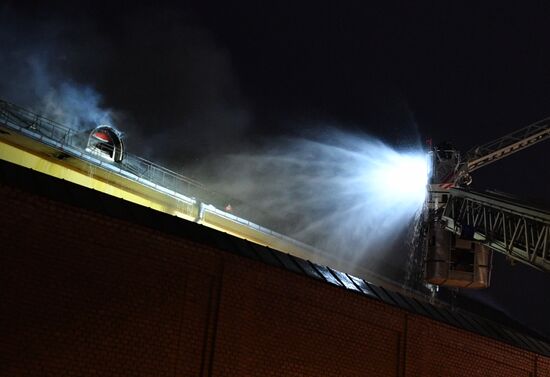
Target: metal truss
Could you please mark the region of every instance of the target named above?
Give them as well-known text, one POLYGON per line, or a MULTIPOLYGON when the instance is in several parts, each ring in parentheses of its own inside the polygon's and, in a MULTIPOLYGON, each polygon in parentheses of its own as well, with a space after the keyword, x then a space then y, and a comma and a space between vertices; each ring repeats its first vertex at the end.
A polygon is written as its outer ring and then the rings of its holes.
POLYGON ((456 189, 452 189, 441 219, 446 223, 446 229, 463 237, 476 240, 496 251, 505 254, 510 258, 544 271, 550 271, 550 212, 525 205, 520 204, 505 197, 494 194, 484 194, 456 189))
POLYGON ((509 134, 498 139, 468 151, 466 155, 467 165, 467 171, 471 172, 510 155, 523 149, 550 138, 550 117, 542 120, 509 134))

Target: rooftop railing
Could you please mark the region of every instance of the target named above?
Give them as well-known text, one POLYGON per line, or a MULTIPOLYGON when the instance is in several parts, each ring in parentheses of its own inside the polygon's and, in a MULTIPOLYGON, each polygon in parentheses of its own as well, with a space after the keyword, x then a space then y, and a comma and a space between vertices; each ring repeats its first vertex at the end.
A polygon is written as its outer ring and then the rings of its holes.
MULTIPOLYGON (((11 128, 23 131, 26 135, 57 147, 61 146, 64 151, 76 150, 81 154, 96 158, 97 154, 92 154, 86 150, 86 144, 91 130, 75 130, 41 115, 0 99, 0 122, 11 128)), ((125 153, 122 163, 102 161, 102 164, 108 163, 131 173, 141 179, 149 181, 165 188, 213 205, 220 208, 231 202, 230 198, 207 188, 199 182, 133 154, 125 153)))

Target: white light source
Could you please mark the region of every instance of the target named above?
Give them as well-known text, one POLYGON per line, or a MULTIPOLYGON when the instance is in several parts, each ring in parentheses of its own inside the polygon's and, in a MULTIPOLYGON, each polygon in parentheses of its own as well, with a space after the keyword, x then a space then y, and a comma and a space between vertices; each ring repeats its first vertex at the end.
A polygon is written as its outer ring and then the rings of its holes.
POLYGON ((400 153, 389 148, 384 149, 376 162, 368 166, 364 173, 364 180, 370 194, 386 202, 393 202, 408 206, 421 206, 425 199, 426 195, 426 188, 428 181, 428 165, 425 154, 418 152, 400 153))

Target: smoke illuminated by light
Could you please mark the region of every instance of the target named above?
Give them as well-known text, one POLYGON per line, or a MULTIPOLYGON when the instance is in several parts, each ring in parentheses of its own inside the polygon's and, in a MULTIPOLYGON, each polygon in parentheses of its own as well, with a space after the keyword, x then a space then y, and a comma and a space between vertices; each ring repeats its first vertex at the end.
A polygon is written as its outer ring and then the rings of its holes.
POLYGON ((207 166, 215 177, 208 185, 254 206, 247 214, 244 208, 234 204, 235 213, 315 246, 349 262, 354 263, 372 257, 378 260, 387 258, 399 268, 406 262, 408 251, 403 238, 424 203, 428 173, 426 154, 420 147, 397 150, 373 138, 363 135, 352 135, 333 130, 323 132, 321 137, 308 140, 298 139, 279 139, 269 148, 253 153, 230 156, 216 166, 207 166))

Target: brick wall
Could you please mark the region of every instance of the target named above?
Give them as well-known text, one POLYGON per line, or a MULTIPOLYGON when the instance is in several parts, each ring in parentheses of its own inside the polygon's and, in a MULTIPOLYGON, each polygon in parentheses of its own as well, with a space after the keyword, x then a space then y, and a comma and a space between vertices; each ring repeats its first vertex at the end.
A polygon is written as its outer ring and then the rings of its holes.
MULTIPOLYGON (((381 302, 296 274, 193 242, 184 237, 156 230, 28 193, 12 187, 0 186, 0 238, 0 376, 499 376, 550 376, 550 359, 389 306, 381 302)), ((141 216, 150 210, 134 207, 141 216)))

